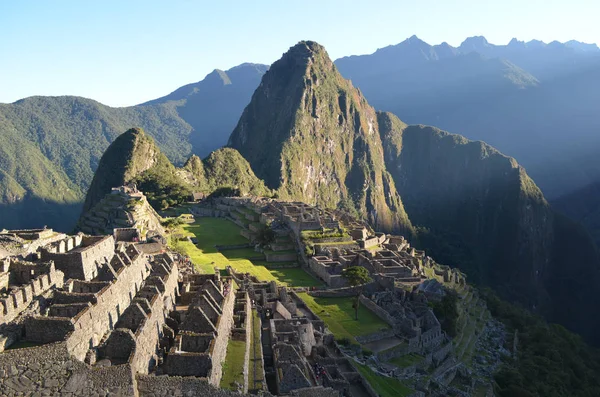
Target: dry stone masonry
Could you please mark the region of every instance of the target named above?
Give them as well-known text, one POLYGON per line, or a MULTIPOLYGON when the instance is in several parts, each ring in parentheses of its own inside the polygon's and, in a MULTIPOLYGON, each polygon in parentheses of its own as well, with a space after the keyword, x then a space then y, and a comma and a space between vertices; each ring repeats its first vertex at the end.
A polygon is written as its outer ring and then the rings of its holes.
POLYGON ((430 304, 444 299, 451 290, 459 291, 464 309, 461 331, 470 315, 483 319, 487 311, 461 272, 438 264, 422 251, 414 249, 404 237, 377 233, 367 224, 341 211, 322 209, 301 203, 254 197, 197 199, 183 220, 193 222, 195 216, 225 217, 241 227, 240 234, 248 239, 248 244, 215 247, 220 250, 254 247, 257 258, 274 267, 298 267, 322 280, 325 286, 315 289, 285 287, 234 271, 231 267, 209 274, 198 274, 190 260, 168 250, 158 214, 148 210, 144 195, 132 186, 116 188, 81 219, 79 234, 69 236, 47 229, 0 231, 0 395, 133 396, 234 396, 242 392, 262 395, 319 396, 378 396, 375 390, 357 368, 360 364, 383 376, 399 378, 415 389, 413 396, 469 395, 462 392, 482 383, 482 378, 474 379, 461 361, 469 346, 480 345, 477 334, 466 334, 454 339, 445 333, 430 304), (315 297, 359 298, 359 303, 388 325, 385 329, 354 338, 358 345, 339 344, 323 322, 296 293, 300 289, 315 297), (226 366, 229 341, 243 341, 243 368, 236 392, 219 389, 226 366), (374 281, 360 287, 348 287, 342 273, 352 265, 366 268, 374 281), (270 229, 275 236, 268 244, 260 241, 264 229, 270 229), (463 382, 471 385, 459 390, 455 387, 463 382), (406 365, 391 363, 406 360, 406 365))

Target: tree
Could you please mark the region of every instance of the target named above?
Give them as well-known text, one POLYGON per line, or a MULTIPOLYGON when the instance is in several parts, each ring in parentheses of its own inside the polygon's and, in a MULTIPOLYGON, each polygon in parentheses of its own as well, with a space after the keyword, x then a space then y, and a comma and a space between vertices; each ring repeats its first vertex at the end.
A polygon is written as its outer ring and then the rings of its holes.
POLYGON ((256 241, 264 247, 265 246, 270 244, 275 241, 276 236, 275 232, 270 226, 264 225, 257 231, 256 241))
POLYGON ((372 280, 368 271, 366 268, 359 266, 352 266, 342 271, 342 277, 344 277, 352 287, 361 286, 357 291, 356 300, 354 304, 355 314, 355 319, 358 320, 359 297, 362 293, 363 285, 368 283, 372 281, 372 280))

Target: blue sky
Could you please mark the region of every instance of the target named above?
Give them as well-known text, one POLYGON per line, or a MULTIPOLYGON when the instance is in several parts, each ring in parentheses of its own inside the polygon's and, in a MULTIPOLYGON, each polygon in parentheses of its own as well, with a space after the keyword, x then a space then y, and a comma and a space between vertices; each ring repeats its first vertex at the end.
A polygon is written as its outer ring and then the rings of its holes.
POLYGON ((493 44, 506 44, 513 37, 527 41, 535 38, 545 41, 574 39, 586 42, 600 43, 600 33, 596 19, 600 12, 600 2, 591 0, 504 0, 500 1, 480 0, 394 0, 345 1, 331 0, 274 1, 260 0, 201 1, 151 0, 53 1, 7 0, 0 3, 0 102, 10 102, 32 95, 77 95, 92 98, 111 106, 134 105, 166 94, 187 83, 198 81, 215 68, 227 69, 243 62, 272 63, 293 44, 304 39, 314 40, 324 45, 332 58, 355 54, 371 53, 378 48, 400 42, 414 34, 433 45, 444 41, 457 46, 468 36, 483 35, 493 44))

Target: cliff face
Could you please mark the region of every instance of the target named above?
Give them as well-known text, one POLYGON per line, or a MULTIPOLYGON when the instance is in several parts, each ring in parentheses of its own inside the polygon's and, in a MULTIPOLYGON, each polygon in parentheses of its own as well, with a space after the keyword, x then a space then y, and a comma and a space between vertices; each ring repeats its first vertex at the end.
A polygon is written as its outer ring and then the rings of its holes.
POLYGON ((169 163, 151 138, 145 134, 141 128, 132 128, 121 135, 111 144, 101 157, 99 164, 87 194, 82 212, 88 211, 115 187, 125 185, 141 174, 159 163, 169 163))
POLYGON ((302 42, 291 48, 280 60, 273 64, 262 80, 229 140, 229 146, 238 150, 249 162, 257 176, 261 178, 284 199, 297 199, 327 207, 341 207, 361 213, 378 229, 389 231, 401 231, 411 235, 412 228, 392 179, 385 167, 376 113, 367 103, 362 94, 340 75, 323 47, 313 42, 302 42))
POLYGON ((461 136, 447 133, 436 128, 418 125, 408 126, 390 113, 379 113, 378 117, 387 168, 392 175, 411 221, 419 227, 420 242, 432 256, 443 263, 462 268, 475 283, 492 286, 504 296, 520 302, 528 307, 585 335, 592 335, 596 322, 585 313, 597 311, 590 303, 598 277, 598 259, 593 243, 575 224, 555 214, 544 198, 540 190, 513 158, 507 157, 483 142, 470 141, 461 136), (569 267, 587 278, 588 285, 577 277, 569 277, 569 267), (577 296, 570 296, 568 290, 577 291, 577 296))
POLYGON ((228 188, 237 189, 241 195, 268 196, 272 196, 272 191, 265 186, 264 182, 255 175, 250 166, 247 160, 243 158, 237 150, 230 148, 222 148, 210 153, 204 160, 194 155, 188 160, 182 168, 177 170, 178 175, 189 184, 193 186, 195 190, 209 194, 221 188, 228 188))
POLYGON ((266 187, 264 182, 255 175, 247 160, 243 158, 237 150, 230 148, 221 148, 211 153, 208 157, 203 160, 204 177, 207 185, 207 191, 212 192, 224 187, 229 187, 238 189, 241 195, 269 196, 273 193, 266 187))

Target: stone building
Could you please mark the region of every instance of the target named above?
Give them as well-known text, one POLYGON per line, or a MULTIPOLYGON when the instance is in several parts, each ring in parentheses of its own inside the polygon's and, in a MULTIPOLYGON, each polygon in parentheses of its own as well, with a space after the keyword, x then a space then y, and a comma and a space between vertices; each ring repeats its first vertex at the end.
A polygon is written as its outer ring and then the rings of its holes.
POLYGON ((174 376, 193 376, 207 378, 210 384, 218 386, 222 375, 222 365, 226 355, 227 347, 234 321, 233 314, 236 297, 229 280, 222 280, 218 274, 208 275, 197 275, 189 275, 184 282, 181 302, 189 305, 179 305, 176 316, 179 320, 174 327, 174 342, 168 351, 162 373, 174 376))

